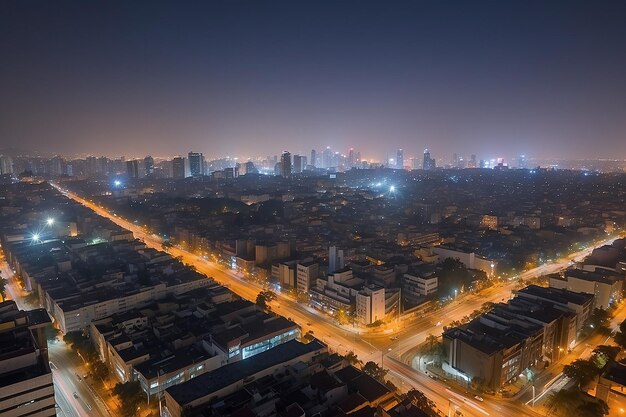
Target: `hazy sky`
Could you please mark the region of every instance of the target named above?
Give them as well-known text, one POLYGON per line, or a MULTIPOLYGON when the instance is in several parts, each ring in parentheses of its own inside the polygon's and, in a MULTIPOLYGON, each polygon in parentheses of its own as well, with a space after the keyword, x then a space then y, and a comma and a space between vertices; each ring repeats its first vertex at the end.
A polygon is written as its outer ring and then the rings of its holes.
POLYGON ((286 148, 296 154, 329 146, 342 151, 353 146, 366 157, 379 158, 402 146, 406 158, 429 147, 436 156, 448 159, 452 152, 483 158, 524 153, 533 156, 626 158, 626 2, 578 1, 385 1, 200 1, 196 2, 80 1, 4 1, 0 2, 0 148, 14 147, 53 152, 136 156, 180 154, 194 149, 210 156, 275 154, 286 148))

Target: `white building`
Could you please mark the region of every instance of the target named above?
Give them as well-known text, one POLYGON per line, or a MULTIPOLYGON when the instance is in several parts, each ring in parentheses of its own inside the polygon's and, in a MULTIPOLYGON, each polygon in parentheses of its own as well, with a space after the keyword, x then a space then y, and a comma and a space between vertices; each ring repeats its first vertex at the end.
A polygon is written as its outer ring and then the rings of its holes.
POLYGON ((304 293, 308 293, 310 289, 314 286, 319 275, 319 265, 316 261, 312 260, 302 261, 298 262, 297 267, 297 290, 304 293))
POLYGON ((358 323, 366 325, 371 324, 377 321, 385 319, 385 289, 382 287, 371 285, 358 292, 356 296, 356 318, 358 323))
POLYGON ((331 246, 329 249, 329 262, 328 273, 331 274, 335 272, 344 268, 345 264, 344 251, 339 249, 335 246, 331 246))
POLYGON ((407 273, 403 275, 402 291, 405 298, 406 299, 411 302, 418 302, 420 299, 436 292, 438 288, 438 278, 434 272, 434 271, 426 273, 419 274, 415 273, 407 273))
POLYGON ((52 417, 56 415, 53 381, 49 365, 47 353, 47 341, 43 328, 51 322, 45 310, 41 309, 26 312, 18 310, 13 300, 0 303, 0 338, 2 342, 2 351, 0 357, 0 416, 5 417, 52 417))

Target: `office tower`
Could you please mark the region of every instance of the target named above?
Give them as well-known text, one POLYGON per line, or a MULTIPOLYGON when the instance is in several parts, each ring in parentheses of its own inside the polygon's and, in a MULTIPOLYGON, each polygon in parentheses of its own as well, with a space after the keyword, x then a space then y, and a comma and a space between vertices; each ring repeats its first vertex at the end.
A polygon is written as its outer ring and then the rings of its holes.
POLYGON ((411 159, 410 157, 411 169, 414 170, 419 169, 419 159, 414 157, 412 157, 411 159))
POLYGON ((459 163, 460 161, 459 157, 457 153, 454 153, 452 157, 451 164, 451 166, 455 168, 459 167, 459 163))
POLYGON ((176 179, 183 179, 186 177, 185 172, 185 158, 180 156, 176 157, 172 160, 172 170, 173 178, 176 179))
POLYGON ((523 169, 524 169, 528 168, 528 165, 527 160, 525 155, 520 155, 518 158, 518 168, 523 169))
POLYGON ((436 164, 435 160, 431 157, 430 151, 427 149, 425 149, 423 159, 423 169, 426 170, 431 170, 436 168, 436 164))
POLYGON ((284 151, 281 156, 281 166, 280 173, 281 171, 281 176, 287 178, 287 177, 291 177, 292 169, 291 155, 288 151, 284 151))
POLYGON ((355 157, 354 148, 350 148, 349 150, 348 157, 348 167, 351 168, 355 165, 355 157))
POLYGON ((9 156, 4 155, 0 156, 0 174, 13 174, 14 172, 13 161, 11 157, 9 156))
POLYGON ((331 149, 329 148, 331 147, 325 147, 327 148, 323 151, 322 158, 322 167, 327 169, 332 167, 333 166, 332 162, 333 158, 333 154, 331 149))
POLYGON ((316 167, 317 161, 316 162, 317 155, 315 149, 311 150, 311 159, 310 164, 314 167, 316 167))
POLYGON ((468 166, 470 168, 477 168, 477 162, 476 155, 474 154, 472 154, 470 158, 470 160, 468 166))
POLYGON ((192 177, 196 177, 204 175, 204 161, 202 153, 192 152, 188 152, 189 168, 190 174, 192 177))
POLYGON ((403 169, 404 167, 404 158, 403 149, 399 149, 397 150, 396 159, 396 168, 399 169, 403 169))
POLYGON ((343 250, 338 249, 336 246, 329 246, 329 260, 328 273, 331 274, 339 270, 343 269, 345 265, 344 254, 343 250))
POLYGON ((131 160, 126 162, 127 170, 127 174, 129 178, 134 179, 138 179, 139 177, 139 161, 137 160, 131 160))
POLYGON ((146 177, 150 177, 153 176, 154 172, 154 159, 150 156, 146 156, 144 159, 144 173, 146 177))
POLYGON ((51 417, 56 415, 53 381, 52 375, 49 365, 47 341, 45 329, 51 322, 47 312, 43 309, 24 311, 19 310, 14 301, 9 300, 0 303, 0 336, 2 348, 0 358, 0 414, 5 417, 20 417, 24 416, 51 417))
POLYGON ((303 157, 299 155, 295 154, 294 153, 293 160, 293 173, 301 173, 303 169, 303 157))

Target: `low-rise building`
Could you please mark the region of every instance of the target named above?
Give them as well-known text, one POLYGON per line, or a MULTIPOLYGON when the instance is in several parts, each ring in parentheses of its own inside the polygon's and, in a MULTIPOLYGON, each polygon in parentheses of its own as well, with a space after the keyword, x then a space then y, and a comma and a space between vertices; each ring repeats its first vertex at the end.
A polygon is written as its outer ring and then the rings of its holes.
POLYGON ((4 417, 52 417, 56 415, 53 381, 48 359, 47 344, 44 328, 50 323, 50 319, 45 310, 41 309, 26 311, 20 311, 13 300, 0 302, 0 414, 4 417))
POLYGON ((590 294, 594 296, 594 308, 607 309, 612 305, 620 301, 622 297, 622 289, 624 278, 621 274, 605 269, 597 268, 593 271, 571 268, 566 270, 563 278, 557 275, 551 275, 549 279, 550 287, 565 289, 575 292, 590 294))

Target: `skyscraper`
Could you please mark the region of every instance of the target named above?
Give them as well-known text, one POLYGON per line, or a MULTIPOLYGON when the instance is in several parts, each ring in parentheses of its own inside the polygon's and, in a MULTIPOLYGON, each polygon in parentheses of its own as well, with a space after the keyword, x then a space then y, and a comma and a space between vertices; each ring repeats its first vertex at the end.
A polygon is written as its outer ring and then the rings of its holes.
POLYGON ((173 178, 176 179, 183 179, 186 177, 185 172, 185 158, 181 156, 177 156, 179 157, 175 157, 172 161, 172 170, 173 178))
POLYGON ((13 166, 13 161, 11 157, 10 156, 0 155, 0 174, 12 174, 14 169, 13 166))
POLYGON ((154 173, 154 159, 150 156, 146 156, 144 159, 144 166, 145 176, 147 177, 151 177, 154 173))
POLYGON ((426 149, 425 148, 423 159, 423 169, 426 170, 430 170, 435 169, 436 165, 435 159, 431 158, 430 150, 426 149))
POLYGON ((336 246, 329 246, 329 260, 328 273, 331 274, 339 270, 344 268, 345 264, 344 254, 343 250, 338 249, 336 246))
POLYGON ((204 161, 202 153, 192 152, 188 153, 190 175, 194 177, 198 177, 204 175, 204 161))
POLYGON ((287 177, 291 177, 292 169, 291 156, 290 152, 286 151, 284 151, 281 156, 281 176, 287 178, 287 177))
POLYGON ((354 148, 350 148, 349 150, 348 157, 348 167, 351 168, 355 165, 355 157, 354 148))
POLYGON ((329 147, 325 147, 327 148, 323 151, 322 158, 322 167, 327 169, 332 167, 333 165, 333 155, 332 151, 329 147))
POLYGON ((293 173, 301 173, 303 169, 303 157, 299 155, 295 154, 293 156, 293 173))
POLYGON ((128 177, 131 179, 135 179, 139 178, 139 161, 135 159, 136 160, 131 160, 126 162, 127 172, 128 177))
POLYGON ((470 158, 470 161, 468 165, 469 168, 477 168, 477 159, 475 154, 472 154, 470 158))
POLYGON ((316 159, 317 157, 315 149, 312 149, 311 152, 311 157, 310 164, 314 167, 318 166, 315 164, 317 163, 316 159))
POLYGON ((399 169, 403 169, 404 167, 404 160, 403 149, 399 149, 397 150, 396 161, 396 168, 399 169))

